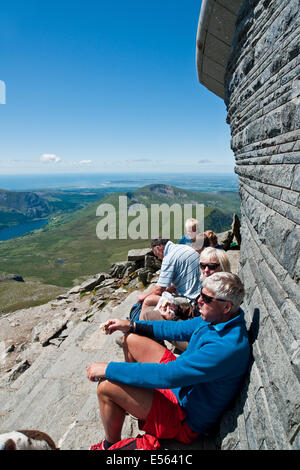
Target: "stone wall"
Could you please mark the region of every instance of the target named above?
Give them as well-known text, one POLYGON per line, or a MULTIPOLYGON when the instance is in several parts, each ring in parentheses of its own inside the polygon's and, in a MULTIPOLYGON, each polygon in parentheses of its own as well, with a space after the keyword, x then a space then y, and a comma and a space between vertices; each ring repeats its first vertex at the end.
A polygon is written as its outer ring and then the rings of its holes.
POLYGON ((244 281, 247 293, 244 306, 252 342, 253 361, 243 392, 232 410, 226 414, 221 426, 222 449, 300 449, 299 425, 300 421, 300 290, 299 286, 300 272, 300 209, 300 54, 300 0, 246 0, 238 14, 236 31, 225 77, 225 98, 232 138, 231 143, 236 161, 236 172, 239 176, 242 207, 240 275, 244 281))

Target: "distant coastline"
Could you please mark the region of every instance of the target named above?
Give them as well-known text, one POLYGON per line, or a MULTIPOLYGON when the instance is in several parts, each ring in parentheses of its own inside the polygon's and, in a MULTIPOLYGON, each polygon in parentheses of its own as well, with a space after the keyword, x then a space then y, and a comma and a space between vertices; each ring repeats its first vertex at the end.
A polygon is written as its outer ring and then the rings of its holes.
POLYGON ((118 174, 106 173, 108 174, 56 174, 28 175, 0 175, 0 189, 16 191, 33 191, 49 189, 69 189, 92 188, 109 188, 123 190, 139 188, 149 184, 167 184, 188 190, 209 192, 214 191, 238 191, 238 179, 237 175, 233 173, 223 174, 199 174, 193 173, 181 174, 151 173, 147 174, 131 173, 126 174, 122 173, 118 174))

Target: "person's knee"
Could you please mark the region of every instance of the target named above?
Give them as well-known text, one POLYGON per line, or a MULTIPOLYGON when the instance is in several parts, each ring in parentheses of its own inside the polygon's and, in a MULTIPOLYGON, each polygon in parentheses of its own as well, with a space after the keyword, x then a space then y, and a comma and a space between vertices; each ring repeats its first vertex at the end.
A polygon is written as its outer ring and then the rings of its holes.
POLYGON ((127 356, 127 360, 130 362, 139 362, 140 356, 141 358, 140 353, 144 351, 145 349, 145 345, 149 339, 143 336, 138 335, 138 334, 131 333, 129 334, 124 336, 123 350, 126 352, 127 356))
POLYGON ((112 383, 107 380, 101 380, 103 381, 99 382, 97 389, 97 395, 98 399, 104 399, 104 398, 109 396, 111 391, 111 389, 112 383))
POLYGON ((148 295, 150 296, 146 297, 143 303, 143 306, 144 308, 155 305, 157 304, 157 300, 158 296, 154 295, 148 295))
POLYGON ((133 344, 134 345, 136 342, 137 337, 139 336, 133 333, 128 333, 130 334, 126 334, 121 338, 123 348, 125 348, 128 350, 130 350, 133 344))

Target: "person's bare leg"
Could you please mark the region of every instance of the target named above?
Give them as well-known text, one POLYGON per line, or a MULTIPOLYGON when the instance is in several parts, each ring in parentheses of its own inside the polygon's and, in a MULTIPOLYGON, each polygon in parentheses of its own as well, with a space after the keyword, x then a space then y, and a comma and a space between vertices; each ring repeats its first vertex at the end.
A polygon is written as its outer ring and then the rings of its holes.
POLYGON ((121 433, 126 411, 137 418, 145 421, 151 408, 153 396, 153 390, 120 384, 113 383, 107 380, 103 380, 98 386, 97 391, 101 417, 105 432, 105 439, 111 443, 115 443, 121 439, 121 433))
POLYGON ((152 295, 148 295, 144 300, 142 306, 141 314, 139 315, 143 315, 145 311, 148 307, 156 306, 161 297, 161 296, 154 294, 150 294, 152 295))
POLYGON ((152 339, 146 337, 130 333, 132 334, 124 335, 122 340, 123 346, 123 350, 126 363, 127 362, 156 363, 159 363, 164 353, 166 348, 152 339))
MULTIPOLYGON (((121 439, 121 432, 125 417, 125 413, 127 412, 139 419, 145 421, 151 408, 154 390, 121 384, 113 383, 107 380, 103 380, 98 386, 97 391, 101 417, 105 432, 105 439, 113 444, 121 439)), ((143 363, 148 362, 155 362, 159 363, 164 353, 166 348, 149 338, 131 333, 123 336, 123 349, 126 362, 139 362, 143 363)))

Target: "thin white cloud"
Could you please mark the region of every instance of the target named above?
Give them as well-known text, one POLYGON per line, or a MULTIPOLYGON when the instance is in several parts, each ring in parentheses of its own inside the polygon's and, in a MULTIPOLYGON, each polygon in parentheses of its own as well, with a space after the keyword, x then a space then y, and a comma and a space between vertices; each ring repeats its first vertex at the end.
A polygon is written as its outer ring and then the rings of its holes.
POLYGON ((92 162, 92 160, 81 160, 79 163, 79 165, 91 164, 92 162))
POLYGON ((4 81, 0 80, 0 104, 6 104, 6 85, 4 81))
POLYGON ((44 163, 48 163, 50 162, 57 163, 61 161, 61 158, 54 154, 43 154, 42 156, 41 154, 40 160, 44 163))

